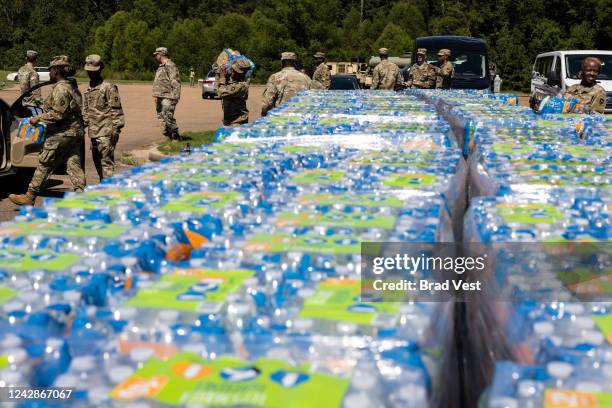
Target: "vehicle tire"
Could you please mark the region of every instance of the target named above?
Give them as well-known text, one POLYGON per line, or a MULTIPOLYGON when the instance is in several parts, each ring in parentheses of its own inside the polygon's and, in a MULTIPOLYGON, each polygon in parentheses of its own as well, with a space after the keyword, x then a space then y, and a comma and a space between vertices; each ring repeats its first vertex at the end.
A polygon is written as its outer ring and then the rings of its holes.
POLYGON ((202 99, 207 99, 207 94, 206 93, 202 93, 202 99))

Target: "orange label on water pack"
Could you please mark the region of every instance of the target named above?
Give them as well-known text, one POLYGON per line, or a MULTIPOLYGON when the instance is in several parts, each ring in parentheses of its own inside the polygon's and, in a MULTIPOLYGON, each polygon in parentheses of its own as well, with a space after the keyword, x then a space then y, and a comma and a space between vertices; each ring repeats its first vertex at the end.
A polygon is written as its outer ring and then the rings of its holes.
POLYGON ((550 389, 545 392, 544 408, 601 408, 597 397, 591 393, 569 390, 550 390, 550 389))
POLYGON ((114 399, 125 400, 131 400, 141 398, 153 397, 162 390, 169 381, 166 376, 155 376, 151 378, 143 378, 135 375, 118 385, 111 391, 111 395, 114 399))
POLYGON ((130 353, 133 349, 142 348, 147 348, 152 350, 154 355, 158 358, 163 360, 167 359, 175 354, 179 351, 177 347, 171 345, 147 342, 131 341, 120 340, 118 344, 118 349, 121 354, 126 354, 130 353))
POLYGON ((329 278, 324 281, 325 285, 326 284, 337 286, 352 286, 357 284, 357 281, 354 279, 343 279, 333 278, 329 278))
POLYGON ((186 361, 178 362, 172 366, 172 371, 175 376, 188 380, 199 380, 211 374, 213 370, 212 366, 199 364, 186 361))

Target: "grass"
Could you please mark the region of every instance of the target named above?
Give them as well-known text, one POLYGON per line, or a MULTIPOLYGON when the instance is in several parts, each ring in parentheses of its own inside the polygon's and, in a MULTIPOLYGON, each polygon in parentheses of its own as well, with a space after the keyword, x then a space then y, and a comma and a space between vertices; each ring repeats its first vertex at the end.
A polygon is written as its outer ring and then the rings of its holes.
POLYGON ((0 89, 4 88, 8 86, 16 84, 16 82, 8 82, 6 78, 8 74, 16 71, 12 71, 0 70, 0 89))
POLYGON ((202 131, 198 132, 187 132, 182 134, 182 141, 167 140, 158 145, 158 150, 164 154, 175 154, 179 153, 181 149, 188 146, 193 147, 197 147, 203 144, 210 144, 214 138, 215 131, 202 131))
POLYGON ((138 165, 138 161, 136 159, 131 153, 127 152, 122 152, 121 156, 118 159, 119 162, 126 165, 130 166, 134 166, 138 165))

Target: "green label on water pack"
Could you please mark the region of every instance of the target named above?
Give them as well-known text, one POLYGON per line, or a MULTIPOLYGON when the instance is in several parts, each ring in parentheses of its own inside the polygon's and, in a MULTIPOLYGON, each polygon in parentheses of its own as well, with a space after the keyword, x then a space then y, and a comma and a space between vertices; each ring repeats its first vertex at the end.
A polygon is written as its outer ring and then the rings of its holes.
POLYGON ((300 313, 301 317, 353 323, 363 325, 369 325, 378 317, 382 314, 389 315, 396 315, 399 311, 399 304, 391 302, 383 302, 369 303, 360 301, 361 286, 359 281, 354 279, 343 279, 329 278, 318 284, 314 294, 306 299, 304 306, 300 313))
POLYGON ((182 195, 177 199, 164 205, 161 209, 166 211, 191 212, 204 212, 213 209, 219 209, 232 204, 236 203, 240 196, 240 194, 235 192, 223 192, 207 191, 205 192, 190 193, 182 195))
POLYGON ((53 204, 55 207, 86 209, 96 209, 107 206, 111 206, 129 201, 140 193, 137 191, 123 190, 119 191, 115 190, 97 190, 95 191, 90 191, 66 198, 53 204))
POLYGON ((297 174, 291 178, 291 183, 302 184, 313 184, 317 185, 337 183, 345 176, 345 172, 341 171, 328 170, 322 169, 318 169, 314 170, 307 170, 297 174))
POLYGON ((394 188, 419 188, 429 186, 435 183, 437 177, 434 175, 423 174, 401 173, 395 173, 387 176, 383 181, 383 185, 394 188))
POLYGON ((599 328, 606 337, 609 344, 612 345, 612 314, 608 314, 606 315, 597 315, 592 317, 596 323, 599 328))
POLYGON ((383 154, 376 152, 365 154, 352 160, 353 163, 364 164, 369 164, 393 166, 411 166, 424 167, 431 166, 433 160, 435 159, 436 155, 432 153, 420 152, 407 152, 400 154, 387 153, 383 154))
POLYGON ((524 144, 502 144, 498 143, 496 144, 492 144, 491 147, 495 153, 528 153, 533 151, 533 146, 528 145, 524 144))
POLYGON ((574 145, 572 146, 564 146, 561 148, 569 154, 576 156, 586 157, 599 156, 603 156, 607 154, 608 150, 602 147, 598 146, 584 145, 585 146, 579 145, 574 145))
POLYGON ((553 223, 564 218, 563 214, 558 209, 551 205, 547 204, 518 204, 506 203, 497 205, 500 215, 506 223, 553 223))
POLYGON ((225 356, 210 361, 192 353, 178 353, 163 362, 153 357, 129 378, 115 387, 110 393, 112 399, 126 401, 140 399, 150 399, 164 404, 186 406, 190 405, 218 407, 241 406, 276 408, 305 408, 320 407, 330 408, 339 407, 349 384, 349 379, 310 371, 307 366, 293 366, 282 360, 264 358, 253 361, 247 361, 234 357, 225 356))
POLYGON ((20 271, 28 271, 38 269, 42 269, 52 271, 61 271, 66 269, 75 264, 81 257, 77 255, 69 253, 64 253, 58 254, 52 251, 46 250, 31 251, 11 250, 0 250, 0 265, 6 269, 20 271))
POLYGON ((128 306, 144 308, 173 309, 182 311, 199 312, 206 312, 215 308, 220 308, 226 300, 228 295, 237 291, 242 285, 244 280, 254 275, 252 271, 234 270, 178 269, 169 275, 165 275, 158 281, 150 286, 138 291, 136 295, 127 302, 128 306))
POLYGON ((367 194, 360 195, 346 194, 334 194, 322 193, 320 194, 304 194, 298 198, 299 203, 303 205, 319 205, 332 206, 337 204, 341 205, 350 206, 377 207, 390 207, 399 208, 404 206, 404 201, 387 194, 383 195, 367 194))
POLYGON ((304 154, 320 152, 321 148, 317 146, 304 146, 294 145, 290 145, 288 146, 284 146, 279 149, 279 150, 283 152, 294 153, 306 153, 304 154))
POLYGON ((335 235, 327 236, 311 234, 296 236, 286 233, 269 234, 261 233, 253 236, 245 245, 244 249, 253 251, 276 252, 296 251, 329 254, 359 254, 361 249, 360 241, 345 236, 335 235))
POLYGON ((331 211, 326 213, 310 212, 302 211, 298 213, 287 212, 280 214, 277 220, 277 226, 314 226, 337 227, 366 228, 377 228, 392 229, 395 224, 395 217, 387 215, 374 215, 366 213, 348 213, 337 211, 331 211))
POLYGON ((82 222, 68 221, 63 221, 60 223, 51 223, 44 221, 31 221, 9 224, 4 227, 0 227, 0 235, 25 236, 36 234, 51 236, 76 237, 85 237, 114 238, 120 236, 128 230, 127 226, 108 224, 97 221, 86 221, 82 222))
POLYGON ((4 355, 0 355, 0 369, 2 369, 9 364, 9 361, 8 356, 4 355))
POLYGON ((210 174, 199 172, 194 173, 186 171, 182 172, 172 172, 162 171, 145 175, 143 178, 156 181, 160 180, 181 181, 201 182, 220 183, 224 183, 231 179, 229 175, 220 173, 216 174, 210 174))
POLYGON ((10 288, 0 286, 0 305, 4 304, 5 303, 17 295, 17 292, 10 288))

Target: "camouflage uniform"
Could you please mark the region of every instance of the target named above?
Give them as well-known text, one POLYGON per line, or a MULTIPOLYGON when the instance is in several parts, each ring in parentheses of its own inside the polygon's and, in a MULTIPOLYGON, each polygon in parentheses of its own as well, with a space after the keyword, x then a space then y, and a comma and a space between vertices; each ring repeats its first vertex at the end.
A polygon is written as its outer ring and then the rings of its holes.
POLYGON ((392 90, 401 84, 401 77, 399 67, 395 64, 385 59, 384 59, 373 69, 373 75, 371 89, 377 89, 392 90))
POLYGON ((595 84, 592 86, 588 86, 580 84, 569 86, 563 95, 564 98, 576 98, 586 109, 592 113, 604 113, 607 95, 605 89, 599 85, 595 84))
MULTIPOLYGON (((293 67, 285 67, 280 71, 271 75, 268 80, 262 99, 262 114, 264 115, 271 109, 284 103, 299 92, 303 90, 311 89, 312 85, 312 80, 306 75, 300 72, 293 67)), ((287 59, 296 60, 297 58, 294 53, 283 53, 282 59, 287 59)))
MULTIPOLYGON (((172 137, 178 134, 178 127, 174 115, 176 105, 180 99, 181 87, 179 71, 174 62, 168 59, 160 64, 157 70, 153 84, 153 96, 157 98, 156 108, 158 115, 161 119, 164 127, 163 134, 168 137, 172 137)), ((163 47, 159 47, 154 54, 167 55, 168 51, 163 47)))
POLYGON ((76 192, 81 191, 85 188, 85 177, 81 162, 81 149, 84 135, 81 105, 82 105, 82 97, 77 87, 67 80, 61 80, 54 85, 51 93, 45 100, 43 106, 44 113, 37 116, 39 120, 47 125, 47 136, 38 158, 39 163, 27 191, 39 195, 44 184, 55 168, 66 161, 67 173, 76 192))
MULTIPOLYGON (((218 94, 221 98, 223 113, 224 114, 223 123, 225 126, 240 125, 248 122, 249 117, 249 113, 246 102, 248 98, 249 86, 249 82, 245 79, 237 81, 232 79, 219 84, 218 94)), ((232 70, 241 73, 245 72, 250 68, 250 64, 244 60, 239 60, 232 65, 232 70)))
POLYGON ((415 63, 410 69, 409 76, 408 84, 411 88, 432 89, 435 87, 436 76, 436 72, 435 67, 425 62, 420 65, 415 63))
MULTIPOLYGON (((453 77, 454 77, 454 67, 450 61, 446 61, 441 67, 436 70, 436 89, 450 89, 453 77)), ((447 55, 450 59, 450 50, 446 49, 441 49, 437 55, 447 55)))
POLYGON ((319 64, 315 70, 313 74, 313 82, 317 81, 316 82, 321 85, 319 89, 329 89, 331 85, 331 74, 327 65, 324 61, 323 63, 319 64))
MULTIPOLYGON (((33 68, 29 62, 24 65, 18 71, 18 76, 20 87, 21 95, 28 91, 33 87, 39 84, 39 75, 33 68)), ((42 96, 40 88, 39 88, 26 97, 23 98, 23 106, 35 106, 39 107, 42 106, 42 96)))
POLYGON ((103 80, 102 82, 92 87, 91 85, 85 92, 83 103, 83 116, 85 124, 88 128, 88 134, 91 140, 91 146, 93 161, 100 179, 111 177, 114 172, 115 163, 114 158, 114 153, 119 134, 124 125, 124 114, 122 108, 117 86, 103 80))

